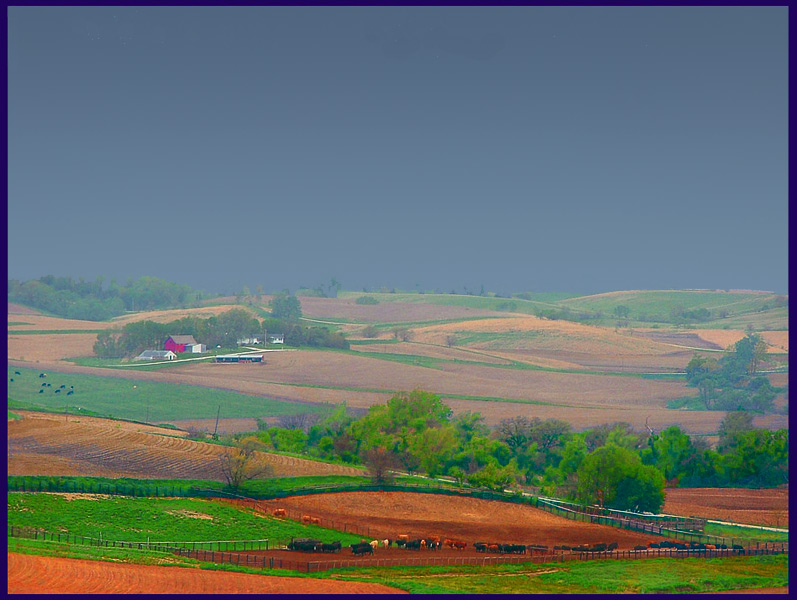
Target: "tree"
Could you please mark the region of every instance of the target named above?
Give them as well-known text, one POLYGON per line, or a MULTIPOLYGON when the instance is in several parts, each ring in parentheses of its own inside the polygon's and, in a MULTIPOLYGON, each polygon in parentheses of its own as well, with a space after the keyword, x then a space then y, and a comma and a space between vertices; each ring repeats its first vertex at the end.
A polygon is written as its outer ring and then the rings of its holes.
POLYGON ((367 469, 372 482, 376 484, 381 484, 393 482, 394 477, 390 470, 396 468, 396 457, 390 452, 383 447, 377 447, 363 452, 363 461, 367 469))
POLYGON ((625 319, 629 316, 630 312, 629 306, 621 305, 617 305, 614 309, 614 314, 620 318, 625 319))
POLYGON ((266 449, 266 446, 255 437, 251 436, 242 440, 234 447, 227 447, 219 457, 221 473, 231 488, 237 489, 246 481, 254 479, 263 479, 273 476, 274 468, 256 453, 266 449))
POLYGON ((642 464, 638 455, 632 451, 613 445, 606 445, 584 457, 578 469, 578 488, 577 495, 580 501, 590 504, 600 501, 607 506, 620 509, 634 509, 641 504, 654 511, 659 509, 664 499, 664 476, 654 467, 649 467, 642 464))
POLYGON ((302 314, 300 301, 294 296, 284 293, 277 293, 272 299, 269 305, 271 309, 271 314, 273 318, 284 319, 290 321, 297 321, 301 318, 302 314))
POLYGON ((718 428, 719 442, 718 447, 725 448, 735 446, 739 437, 744 434, 753 430, 753 415, 744 411, 734 411, 726 414, 718 428))
POLYGON ((454 334, 450 334, 446 336, 446 346, 450 348, 457 344, 457 338, 454 334))

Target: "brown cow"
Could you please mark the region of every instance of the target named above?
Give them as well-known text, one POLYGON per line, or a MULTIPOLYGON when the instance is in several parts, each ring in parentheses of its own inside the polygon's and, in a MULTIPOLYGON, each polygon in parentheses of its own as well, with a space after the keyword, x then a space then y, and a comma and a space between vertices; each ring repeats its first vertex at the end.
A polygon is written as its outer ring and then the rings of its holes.
POLYGON ((714 550, 716 549, 716 545, 712 544, 705 544, 705 549, 708 550, 714 550))
POLYGON ((420 541, 420 545, 421 549, 426 549, 427 545, 425 538, 420 541))
POLYGON ((311 516, 307 515, 303 515, 301 519, 302 523, 306 524, 310 524, 311 522, 311 516))
POLYGON ((499 552, 499 545, 497 544, 488 544, 487 546, 487 550, 491 552, 499 552))
POLYGON ((453 548, 456 549, 460 550, 464 550, 467 544, 463 541, 454 541, 453 544, 453 548))
POLYGON ((397 539, 400 540, 404 540, 402 541, 408 542, 410 538, 409 539, 409 535, 401 534, 402 535, 398 535, 397 539))
POLYGON ((320 525, 320 518, 315 517, 311 517, 310 523, 316 525, 320 525))
POLYGON ((273 515, 276 517, 286 517, 287 515, 286 509, 282 508, 278 508, 273 511, 273 515))
POLYGON ((443 542, 444 545, 450 548, 453 548, 454 540, 453 540, 446 538, 443 542))

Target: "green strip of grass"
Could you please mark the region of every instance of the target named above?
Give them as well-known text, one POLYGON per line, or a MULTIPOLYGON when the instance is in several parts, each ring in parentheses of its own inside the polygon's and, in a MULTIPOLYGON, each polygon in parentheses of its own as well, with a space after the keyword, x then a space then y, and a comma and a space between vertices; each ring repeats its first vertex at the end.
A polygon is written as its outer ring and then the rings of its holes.
POLYGON ((17 367, 9 367, 9 377, 14 377, 15 381, 8 394, 8 408, 63 412, 66 407, 80 407, 84 414, 153 422, 187 419, 204 419, 215 418, 220 407, 223 418, 256 418, 291 414, 325 412, 330 408, 323 405, 296 404, 224 390, 172 383, 140 381, 121 378, 57 372, 48 369, 46 379, 38 376, 44 371, 17 367), (66 395, 72 385, 75 394, 66 395), (44 382, 51 384, 49 388, 41 387, 44 382))
POLYGON ((222 540, 266 539, 284 542, 296 537, 312 537, 327 542, 338 540, 345 544, 360 542, 360 536, 313 525, 306 525, 292 521, 256 514, 250 509, 235 507, 218 501, 188 498, 134 498, 126 497, 92 498, 67 498, 57 494, 8 493, 8 525, 110 540, 141 542, 178 542, 222 540))
MULTIPOLYGON (((770 531, 766 529, 732 526, 734 525, 724 525, 712 523, 706 523, 705 530, 705 534, 714 536, 744 540, 753 540, 761 542, 788 542, 789 538, 788 533, 770 531)), ((789 527, 787 522, 785 528, 789 527)))
POLYGON ((527 594, 560 594, 564 593, 605 594, 630 593, 644 594, 713 592, 764 587, 779 587, 788 585, 788 556, 773 556, 719 558, 715 559, 693 558, 663 558, 636 560, 596 560, 592 561, 540 564, 525 563, 506 565, 446 567, 393 567, 338 570, 347 575, 346 579, 388 584, 414 593, 527 594))

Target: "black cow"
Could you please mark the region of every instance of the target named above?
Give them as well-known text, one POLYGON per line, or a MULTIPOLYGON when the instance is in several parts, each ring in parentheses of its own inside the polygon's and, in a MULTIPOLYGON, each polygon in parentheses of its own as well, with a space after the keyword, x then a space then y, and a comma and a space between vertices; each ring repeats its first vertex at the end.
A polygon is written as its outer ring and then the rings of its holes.
POLYGON ((44 392, 43 391, 45 390, 41 389, 39 391, 40 394, 44 392))
POLYGON ((406 543, 406 548, 408 549, 412 549, 419 550, 421 546, 421 539, 414 539, 416 540, 411 540, 406 543))
POLYGON ((18 371, 15 371, 15 375, 20 375, 22 374, 18 371))
POLYGON ((636 551, 643 550, 647 550, 647 546, 642 545, 638 545, 634 547, 634 550, 638 550, 636 551))
POLYGON ((61 390, 60 389, 56 389, 55 392, 56 394, 60 393, 61 390))
POLYGON ((373 547, 368 543, 363 542, 363 543, 352 544, 351 546, 353 555, 357 555, 372 554, 374 553, 373 547))
POLYGON ((396 543, 397 547, 403 547, 406 545, 407 541, 402 539, 397 539, 395 543, 396 543))
POLYGON ((487 548, 487 544, 484 542, 474 542, 474 547, 477 552, 486 552, 487 548))
POLYGON ((75 392, 73 390, 69 390, 67 393, 67 395, 71 395, 75 392))
POLYGON ((43 383, 42 382, 41 387, 46 387, 47 385, 47 383, 43 383))
POLYGON ((617 542, 613 542, 609 544, 608 549, 609 551, 613 551, 617 549, 618 548, 618 544, 617 542))
POLYGON ((332 543, 322 543, 321 548, 321 552, 329 553, 340 552, 342 545, 340 541, 337 541, 332 543))
POLYGON ((60 389, 64 389, 66 387, 65 384, 62 384, 60 387, 60 389))
POLYGON ((298 538, 288 544, 288 549, 305 552, 315 552, 319 551, 322 543, 321 540, 305 538, 298 538))
POLYGON ((10 382, 14 382, 14 378, 12 378, 11 377, 10 382))

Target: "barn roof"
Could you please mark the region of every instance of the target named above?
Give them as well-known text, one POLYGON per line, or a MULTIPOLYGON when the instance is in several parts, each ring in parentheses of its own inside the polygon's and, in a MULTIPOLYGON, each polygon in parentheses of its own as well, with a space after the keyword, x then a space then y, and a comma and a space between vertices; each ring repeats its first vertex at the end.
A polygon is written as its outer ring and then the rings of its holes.
POLYGON ((170 355, 174 355, 173 351, 159 350, 148 350, 141 353, 137 358, 165 358, 170 355))
POLYGON ((177 344, 196 344, 196 341, 192 335, 176 335, 172 336, 168 336, 177 344))

